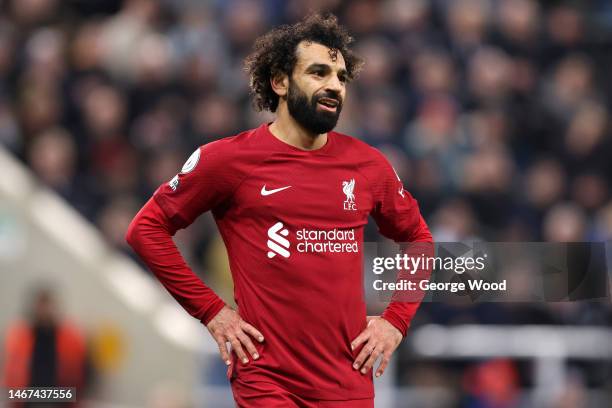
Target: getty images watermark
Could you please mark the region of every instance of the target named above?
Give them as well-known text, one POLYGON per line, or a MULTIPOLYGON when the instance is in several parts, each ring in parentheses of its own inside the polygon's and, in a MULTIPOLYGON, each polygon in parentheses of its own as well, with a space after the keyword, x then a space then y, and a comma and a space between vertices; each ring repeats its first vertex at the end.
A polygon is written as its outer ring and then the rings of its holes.
POLYGON ((364 255, 368 293, 376 293, 381 300, 423 301, 498 302, 600 300, 609 301, 610 268, 607 260, 612 253, 612 246, 602 242, 553 243, 529 242, 477 242, 471 243, 453 242, 449 243, 406 243, 399 246, 391 244, 364 243, 364 255))
MULTIPOLYGON (((481 272, 485 269, 487 254, 476 257, 459 257, 455 258, 449 257, 427 256, 422 253, 417 255, 397 254, 393 257, 374 257, 372 270, 374 274, 382 274, 386 271, 403 271, 413 276, 420 270, 442 270, 462 274, 468 271, 481 272)), ((393 282, 386 282, 381 279, 374 280, 373 285, 374 290, 420 290, 429 291, 434 290, 438 291, 445 290, 453 293, 466 290, 489 291, 507 291, 507 279, 497 282, 491 282, 481 278, 467 279, 465 283, 461 281, 443 282, 437 282, 426 279, 413 280, 404 278, 393 282)))

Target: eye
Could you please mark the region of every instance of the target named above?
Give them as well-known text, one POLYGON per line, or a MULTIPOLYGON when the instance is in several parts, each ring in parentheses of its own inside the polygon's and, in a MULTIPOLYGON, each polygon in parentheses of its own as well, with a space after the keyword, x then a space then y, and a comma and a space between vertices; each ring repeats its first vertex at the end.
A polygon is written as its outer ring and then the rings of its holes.
POLYGON ((345 83, 347 82, 347 76, 345 75, 339 75, 339 78, 340 82, 345 83))

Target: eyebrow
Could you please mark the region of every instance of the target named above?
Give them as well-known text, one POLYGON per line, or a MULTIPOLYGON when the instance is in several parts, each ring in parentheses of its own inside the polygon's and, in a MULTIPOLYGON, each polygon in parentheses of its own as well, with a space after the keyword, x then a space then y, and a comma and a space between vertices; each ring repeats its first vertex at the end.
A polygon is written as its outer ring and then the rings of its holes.
MULTIPOLYGON (((306 68, 306 72, 311 72, 317 70, 321 70, 328 71, 332 70, 328 64, 318 63, 314 63, 310 65, 306 68)), ((348 74, 347 70, 343 68, 342 68, 338 70, 338 74, 341 75, 347 76, 348 74)))

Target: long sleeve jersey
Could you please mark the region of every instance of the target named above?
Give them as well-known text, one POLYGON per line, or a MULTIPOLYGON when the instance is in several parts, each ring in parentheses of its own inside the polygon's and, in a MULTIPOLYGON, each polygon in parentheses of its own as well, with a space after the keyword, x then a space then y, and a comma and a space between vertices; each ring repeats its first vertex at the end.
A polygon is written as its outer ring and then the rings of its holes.
MULTIPOLYGON (((177 230, 189 226, 202 212, 211 211, 226 246, 234 285, 234 295, 240 317, 261 331, 266 340, 255 344, 261 357, 245 365, 237 364, 234 356, 229 380, 238 377, 246 381, 272 381, 303 397, 328 400, 369 398, 373 396, 372 377, 351 368, 358 351, 351 350, 350 343, 366 326, 366 308, 363 283, 363 232, 369 216, 373 217, 381 234, 397 242, 431 242, 432 238, 415 200, 404 188, 393 168, 378 150, 355 138, 335 132, 329 132, 326 144, 317 150, 305 151, 289 145, 272 135, 266 123, 257 128, 201 146, 193 153, 177 176, 161 186, 133 220, 128 231, 127 240, 169 292, 190 314, 207 324, 224 305, 223 301, 197 277, 184 261, 171 238, 177 230)), ((420 302, 391 301, 382 316, 404 335, 420 302)))

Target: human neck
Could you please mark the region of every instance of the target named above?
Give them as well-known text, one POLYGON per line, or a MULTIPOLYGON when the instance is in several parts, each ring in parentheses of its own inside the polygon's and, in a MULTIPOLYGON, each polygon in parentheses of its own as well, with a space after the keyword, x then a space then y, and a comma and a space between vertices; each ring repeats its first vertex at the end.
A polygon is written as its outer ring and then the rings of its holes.
POLYGON ((278 105, 277 114, 277 118, 269 127, 270 132, 277 138, 286 143, 299 149, 306 150, 316 150, 324 146, 327 142, 328 133, 318 134, 313 134, 304 128, 289 114, 286 103, 282 103, 278 105))

